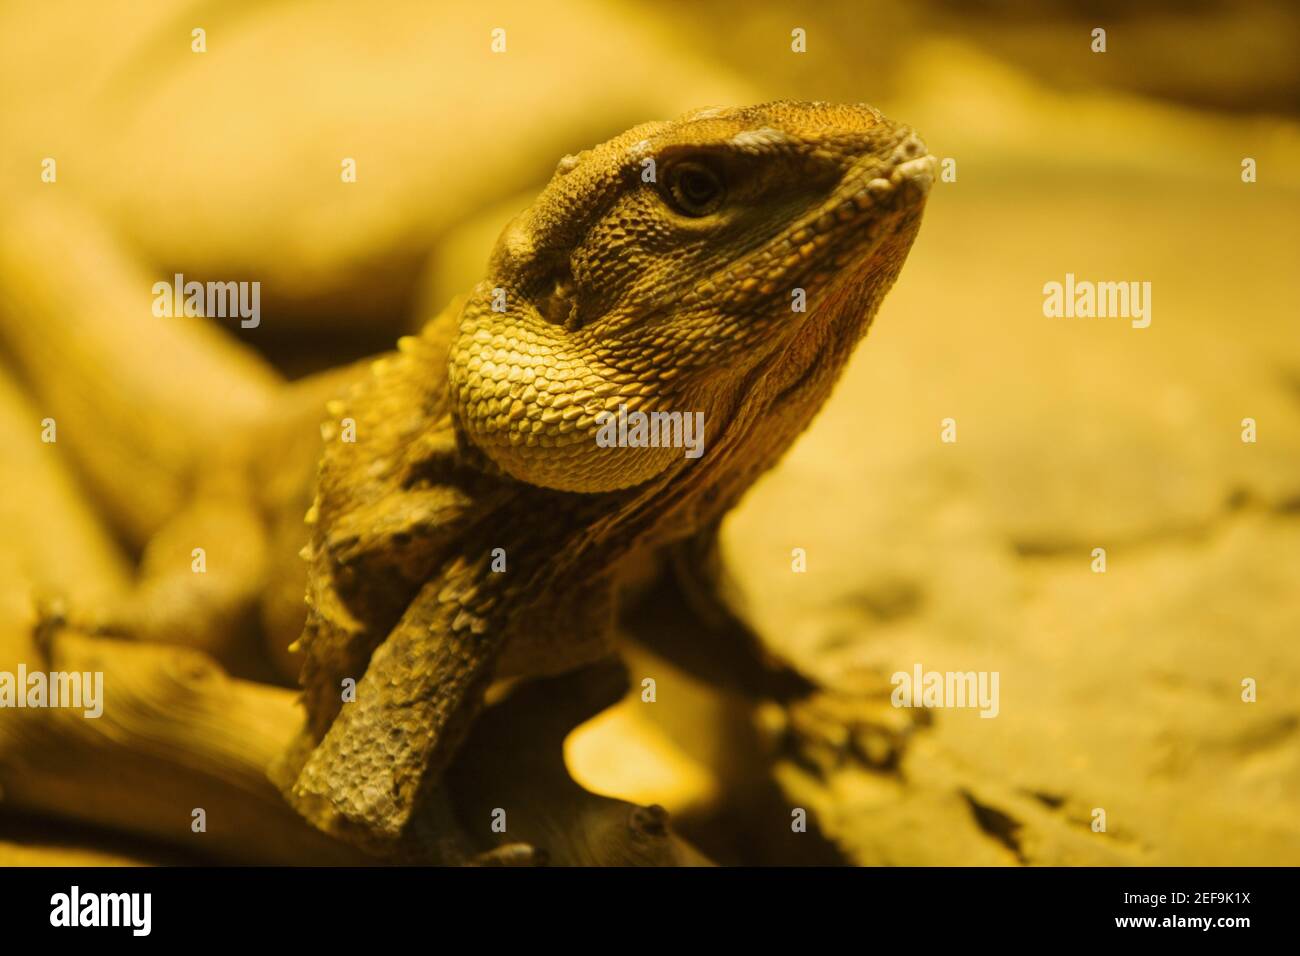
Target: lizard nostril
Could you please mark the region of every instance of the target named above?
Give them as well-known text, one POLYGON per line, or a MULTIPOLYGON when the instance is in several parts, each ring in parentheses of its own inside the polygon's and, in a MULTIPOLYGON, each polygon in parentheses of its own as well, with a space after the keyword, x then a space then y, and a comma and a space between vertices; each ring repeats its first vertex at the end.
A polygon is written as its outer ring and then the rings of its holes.
POLYGON ((905 138, 895 147, 891 158, 896 163, 920 157, 926 154, 926 146, 919 137, 914 133, 909 132, 905 138))

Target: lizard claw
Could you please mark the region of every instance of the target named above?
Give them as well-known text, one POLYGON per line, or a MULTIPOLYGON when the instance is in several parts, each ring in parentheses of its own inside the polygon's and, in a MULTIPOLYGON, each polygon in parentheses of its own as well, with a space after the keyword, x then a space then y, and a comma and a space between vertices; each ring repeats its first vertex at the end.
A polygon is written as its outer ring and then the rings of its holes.
POLYGON ((780 728, 781 750, 825 774, 853 761, 875 771, 887 773, 895 771, 914 732, 928 721, 929 713, 924 711, 901 710, 892 706, 887 694, 849 693, 828 689, 792 703, 785 708, 780 728))

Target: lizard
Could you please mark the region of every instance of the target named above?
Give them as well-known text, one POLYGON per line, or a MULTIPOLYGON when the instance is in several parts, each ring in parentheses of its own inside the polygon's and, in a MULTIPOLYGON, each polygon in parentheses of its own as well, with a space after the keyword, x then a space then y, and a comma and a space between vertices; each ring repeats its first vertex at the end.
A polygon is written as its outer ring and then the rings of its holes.
POLYGON ((592 149, 564 158, 535 203, 504 228, 478 286, 388 356, 332 410, 371 437, 365 445, 327 440, 311 512, 309 615, 301 640, 308 727, 279 775, 289 801, 323 830, 384 846, 398 842, 428 790, 448 766, 493 677, 553 675, 606 656, 620 563, 635 553, 709 534, 755 479, 777 461, 821 405, 899 271, 916 233, 935 162, 915 133, 868 107, 780 102, 746 108, 697 110, 673 121, 642 124, 592 149), (596 439, 604 417, 619 409, 700 412, 709 432, 707 453, 693 461, 675 447, 605 447, 596 439), (339 686, 358 677, 355 702, 341 703, 339 686))
MULTIPOLYGON (((494 680, 560 675, 612 655, 612 622, 626 568, 641 555, 684 546, 685 554, 707 554, 722 517, 812 421, 897 277, 919 227, 935 164, 918 135, 869 106, 780 101, 742 108, 709 108, 642 125, 563 160, 536 201, 503 229, 481 282, 378 360, 300 386, 295 400, 211 473, 230 509, 216 524, 242 530, 244 576, 223 600, 222 630, 240 626, 252 590, 307 596, 262 616, 273 648, 295 641, 306 717, 301 734, 271 774, 290 804, 314 826, 381 855, 402 857, 494 680), (701 415, 708 439, 698 459, 671 445, 608 446, 596 436, 618 409, 701 415), (300 422, 328 396, 326 422, 309 442, 300 422)), ((156 589, 123 629, 160 637, 193 605, 187 596, 162 600, 156 589)), ((193 593, 192 574, 174 592, 193 593)), ((194 538, 171 534, 177 548, 194 538)))

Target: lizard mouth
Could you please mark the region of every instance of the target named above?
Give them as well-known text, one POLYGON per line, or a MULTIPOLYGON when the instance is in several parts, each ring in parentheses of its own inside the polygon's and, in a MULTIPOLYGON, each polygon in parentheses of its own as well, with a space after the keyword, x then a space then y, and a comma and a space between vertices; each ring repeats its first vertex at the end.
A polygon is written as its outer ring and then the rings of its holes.
POLYGON ((883 163, 875 155, 863 157, 848 170, 834 194, 818 209, 792 227, 789 236, 792 241, 803 238, 814 246, 810 259, 842 266, 847 255, 854 258, 884 236, 892 218, 923 203, 935 178, 937 162, 917 136, 909 131, 899 141, 883 163))
MULTIPOLYGON (((896 148, 882 176, 879 162, 868 159, 849 175, 828 205, 839 228, 819 234, 829 236, 822 246, 838 241, 838 249, 826 249, 822 256, 827 263, 816 268, 815 277, 825 278, 824 307, 808 311, 825 327, 839 325, 846 314, 858 319, 847 336, 851 342, 864 334, 872 316, 869 310, 863 322, 862 309, 853 305, 873 285, 882 280, 873 268, 860 264, 871 261, 875 252, 889 244, 902 243, 903 254, 887 257, 897 271, 919 223, 920 213, 937 172, 937 161, 911 133, 896 148), (853 213, 844 212, 846 205, 852 207, 853 213), (871 201, 861 199, 865 192, 871 201)), ((834 349, 819 349, 799 375, 781 389, 772 405, 783 406, 827 375, 827 366, 833 362, 834 349)), ((828 212, 824 208, 814 221, 820 225, 828 212)), ((883 276, 887 288, 893 276, 883 276)))
POLYGON ((888 156, 882 160, 878 153, 866 154, 851 165, 830 197, 802 218, 789 225, 769 246, 740 261, 727 271, 736 276, 762 274, 765 278, 742 285, 741 300, 752 300, 779 293, 784 296, 791 286, 816 284, 860 263, 877 246, 922 207, 937 173, 937 160, 914 133, 905 130, 888 156), (762 258, 773 246, 786 254, 774 270, 762 258))

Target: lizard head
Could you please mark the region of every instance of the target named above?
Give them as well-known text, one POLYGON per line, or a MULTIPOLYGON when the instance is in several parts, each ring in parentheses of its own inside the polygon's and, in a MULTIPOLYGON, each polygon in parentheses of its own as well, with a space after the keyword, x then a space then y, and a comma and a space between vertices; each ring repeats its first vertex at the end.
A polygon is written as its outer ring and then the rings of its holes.
POLYGON ((467 300, 451 354, 449 381, 457 417, 467 437, 507 474, 533 484, 567 491, 604 492, 641 484, 673 467, 692 467, 680 447, 606 447, 598 438, 617 413, 702 413, 713 447, 729 431, 733 447, 758 413, 781 413, 789 438, 772 441, 771 458, 811 419, 897 274, 916 231, 935 162, 916 135, 869 107, 780 102, 746 108, 697 110, 670 122, 647 123, 592 149, 564 158, 536 202, 507 225, 491 256, 487 277, 467 300))

